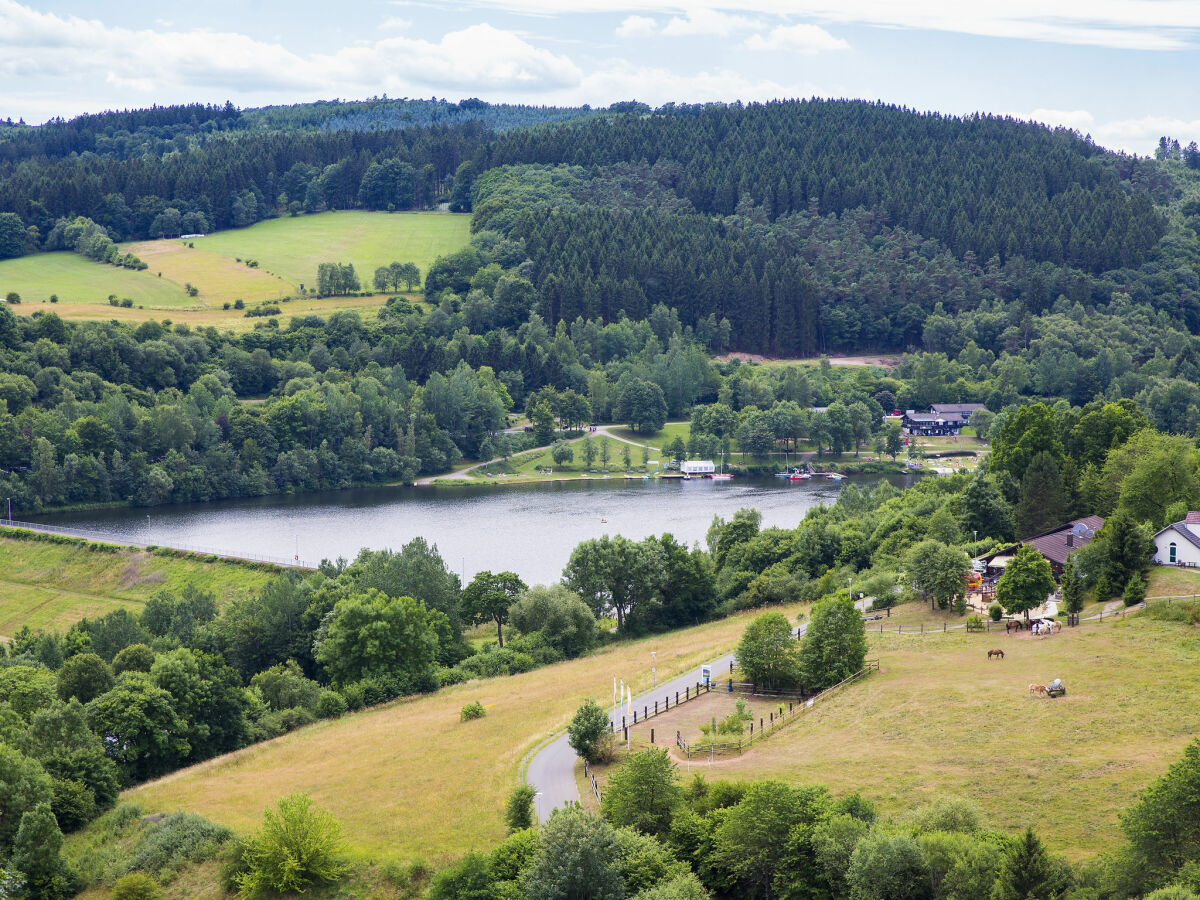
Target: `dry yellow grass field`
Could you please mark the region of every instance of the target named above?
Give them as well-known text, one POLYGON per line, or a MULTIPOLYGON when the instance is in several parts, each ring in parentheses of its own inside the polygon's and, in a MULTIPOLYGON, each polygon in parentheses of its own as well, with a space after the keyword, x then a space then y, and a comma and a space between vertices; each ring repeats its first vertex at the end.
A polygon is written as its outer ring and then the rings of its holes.
POLYGON ((425 857, 433 862, 456 857, 470 848, 490 848, 504 837, 503 808, 526 754, 541 738, 565 723, 588 695, 603 701, 611 694, 612 677, 649 684, 650 652, 656 650, 659 676, 698 664, 737 642, 750 617, 742 615, 679 632, 621 644, 594 655, 513 677, 478 681, 305 728, 282 737, 191 768, 127 792, 125 796, 154 811, 190 810, 239 830, 256 828, 265 807, 288 793, 305 789, 340 821, 355 854, 361 859, 425 857), (458 711, 465 703, 478 700, 487 708, 486 718, 460 724, 458 711))
MULTIPOLYGON (((982 807, 990 824, 1012 832, 1033 824, 1050 847, 1075 859, 1090 857, 1119 841, 1118 816, 1145 786, 1167 768, 1200 731, 1200 706, 1196 705, 1200 651, 1200 630, 1136 616, 1066 630, 1049 638, 955 633, 924 636, 872 635, 871 654, 881 658, 882 671, 809 711, 799 720, 742 755, 707 760, 678 758, 682 773, 702 771, 707 777, 742 779, 773 777, 796 783, 820 783, 839 794, 858 791, 877 803, 884 814, 900 814, 943 792, 972 798, 982 807), (1030 698, 1029 683, 1044 684, 1062 677, 1069 694, 1054 700, 1030 698), (1005 659, 989 661, 985 652, 994 646, 1005 650, 1005 659)), ((697 735, 699 724, 728 713, 729 695, 712 695, 656 721, 661 733, 697 735)), ((774 708, 772 701, 758 697, 749 701, 757 717, 774 708)))

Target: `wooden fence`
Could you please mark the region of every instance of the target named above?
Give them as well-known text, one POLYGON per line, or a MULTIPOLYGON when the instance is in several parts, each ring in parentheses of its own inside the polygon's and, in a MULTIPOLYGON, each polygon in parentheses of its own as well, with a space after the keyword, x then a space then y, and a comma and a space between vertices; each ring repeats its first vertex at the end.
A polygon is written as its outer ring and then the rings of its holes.
MULTIPOLYGON (((690 759, 695 755, 740 752, 794 721, 820 701, 842 688, 863 678, 871 672, 879 670, 879 659, 867 660, 863 668, 837 684, 806 699, 801 697, 789 700, 786 712, 781 702, 777 713, 773 711, 766 717, 761 717, 757 732, 752 721, 749 735, 734 741, 699 743, 690 743, 683 740, 678 730, 676 736, 676 747, 690 759)), ((738 685, 731 682, 731 689, 753 687, 749 685, 738 685)), ((769 696, 781 696, 776 692, 769 696)))

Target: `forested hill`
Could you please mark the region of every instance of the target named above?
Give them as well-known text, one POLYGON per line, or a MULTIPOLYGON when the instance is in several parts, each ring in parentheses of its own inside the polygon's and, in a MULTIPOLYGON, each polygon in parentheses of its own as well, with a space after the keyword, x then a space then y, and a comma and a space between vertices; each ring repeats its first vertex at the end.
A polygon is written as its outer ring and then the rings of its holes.
POLYGON ((887 223, 945 242, 957 256, 972 250, 980 259, 1017 256, 1098 271, 1142 263, 1166 227, 1146 192, 1126 190, 1138 164, 1131 158, 1110 154, 1070 132, 994 116, 948 117, 874 103, 815 100, 761 105, 688 107, 654 115, 609 117, 562 128, 527 130, 504 135, 490 152, 490 163, 563 163, 581 165, 670 161, 681 166, 677 189, 700 213, 725 217, 746 200, 772 221, 796 211, 836 214, 859 207, 881 212, 887 223))
POLYGON ((731 349, 785 356, 943 346, 928 339, 928 324, 998 301, 1035 316, 1064 304, 1104 311, 1119 294, 1195 334, 1199 333, 1200 209, 1180 178, 1200 164, 1200 152, 1175 153, 1178 162, 1110 153, 1072 132, 995 116, 948 117, 877 103, 821 100, 651 108, 630 102, 599 110, 380 99, 246 110, 200 105, 103 114, 33 128, 0 126, 0 257, 55 248, 56 226, 86 215, 118 241, 244 226, 265 218, 335 209, 474 209, 474 229, 494 231, 522 247, 529 260, 530 306, 553 328, 559 321, 640 319, 661 302, 706 341, 727 319, 731 349))

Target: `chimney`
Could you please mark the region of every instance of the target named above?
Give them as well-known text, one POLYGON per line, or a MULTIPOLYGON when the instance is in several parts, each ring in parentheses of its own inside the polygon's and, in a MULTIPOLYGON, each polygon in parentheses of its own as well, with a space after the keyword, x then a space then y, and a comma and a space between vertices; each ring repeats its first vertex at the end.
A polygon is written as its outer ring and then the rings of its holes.
POLYGON ((1069 549, 1074 546, 1074 534, 1073 530, 1069 531, 1066 537, 1066 545, 1069 549))

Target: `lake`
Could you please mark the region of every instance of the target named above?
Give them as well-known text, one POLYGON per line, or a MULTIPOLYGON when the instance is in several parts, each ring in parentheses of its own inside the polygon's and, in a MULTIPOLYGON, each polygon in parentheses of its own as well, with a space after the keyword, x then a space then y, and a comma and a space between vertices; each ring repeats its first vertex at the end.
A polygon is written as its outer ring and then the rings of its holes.
MULTIPOLYGON (((708 480, 580 481, 514 486, 433 486, 376 488, 141 509, 121 508, 35 517, 40 523, 86 530, 103 539, 285 558, 299 557, 306 565, 341 556, 352 560, 361 548, 396 549, 419 535, 437 545, 448 567, 469 579, 480 570, 514 570, 528 583, 556 582, 574 547, 584 539, 620 534, 633 539, 669 532, 685 543, 702 542, 715 514, 728 519, 741 507, 753 507, 761 512, 763 526, 794 527, 810 507, 834 502, 842 486, 822 479, 797 484, 770 478, 739 478, 729 483, 708 480)), ((872 484, 880 478, 864 476, 842 483, 872 484)), ((889 477, 900 487, 912 476, 889 477)))

